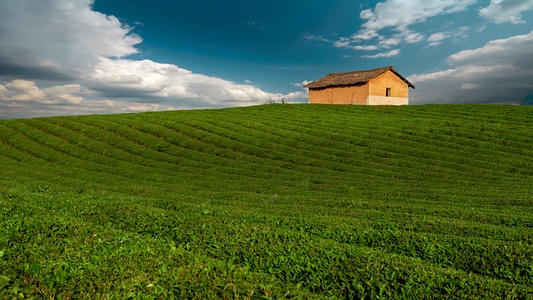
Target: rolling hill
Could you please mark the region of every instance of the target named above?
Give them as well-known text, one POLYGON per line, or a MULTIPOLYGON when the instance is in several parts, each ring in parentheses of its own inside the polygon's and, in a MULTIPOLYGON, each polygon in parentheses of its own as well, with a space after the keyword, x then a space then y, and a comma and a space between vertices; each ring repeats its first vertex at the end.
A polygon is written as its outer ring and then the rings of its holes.
POLYGON ((27 296, 66 298, 344 298, 507 297, 525 298, 533 292, 533 107, 486 105, 438 105, 389 107, 314 105, 278 105, 226 109, 0 120, 0 298, 27 296))

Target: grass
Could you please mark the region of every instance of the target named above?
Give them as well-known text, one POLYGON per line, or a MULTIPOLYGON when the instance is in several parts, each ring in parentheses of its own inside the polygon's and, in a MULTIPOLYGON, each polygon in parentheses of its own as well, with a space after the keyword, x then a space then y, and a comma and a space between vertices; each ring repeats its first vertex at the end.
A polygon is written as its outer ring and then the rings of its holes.
POLYGON ((243 108, 112 115, 57 117, 0 121, 0 298, 114 298, 262 299, 287 298, 532 298, 533 290, 533 111, 530 107, 458 105, 380 107, 317 105, 267 105, 243 108))

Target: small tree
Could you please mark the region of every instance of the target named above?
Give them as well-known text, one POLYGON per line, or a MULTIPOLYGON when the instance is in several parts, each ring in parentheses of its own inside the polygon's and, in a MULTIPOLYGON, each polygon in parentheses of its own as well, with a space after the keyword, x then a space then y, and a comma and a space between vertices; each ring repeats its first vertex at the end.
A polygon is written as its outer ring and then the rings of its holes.
POLYGON ((285 104, 287 99, 280 94, 278 96, 278 100, 274 99, 271 97, 268 98, 264 100, 264 104, 274 104, 278 103, 285 104))

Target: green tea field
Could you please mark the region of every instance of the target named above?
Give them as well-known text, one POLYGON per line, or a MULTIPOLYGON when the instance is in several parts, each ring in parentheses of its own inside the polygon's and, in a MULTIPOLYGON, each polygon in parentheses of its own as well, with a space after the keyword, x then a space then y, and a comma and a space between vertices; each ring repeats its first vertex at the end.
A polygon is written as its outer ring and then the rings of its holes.
POLYGON ((361 299, 487 298, 492 299, 531 299, 533 295, 533 107, 490 105, 434 105, 391 107, 274 104, 242 108, 0 120, 0 299, 361 299))

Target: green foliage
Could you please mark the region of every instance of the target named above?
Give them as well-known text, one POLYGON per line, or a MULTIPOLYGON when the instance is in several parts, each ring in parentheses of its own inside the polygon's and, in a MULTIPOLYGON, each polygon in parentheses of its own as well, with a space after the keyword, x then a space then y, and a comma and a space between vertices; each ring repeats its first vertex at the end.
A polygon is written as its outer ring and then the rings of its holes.
POLYGON ((494 106, 438 106, 380 107, 315 105, 265 105, 247 108, 45 118, 0 121, 0 299, 50 298, 133 298, 242 299, 313 298, 384 299, 409 298, 531 298, 533 294, 533 111, 528 107, 494 106))

